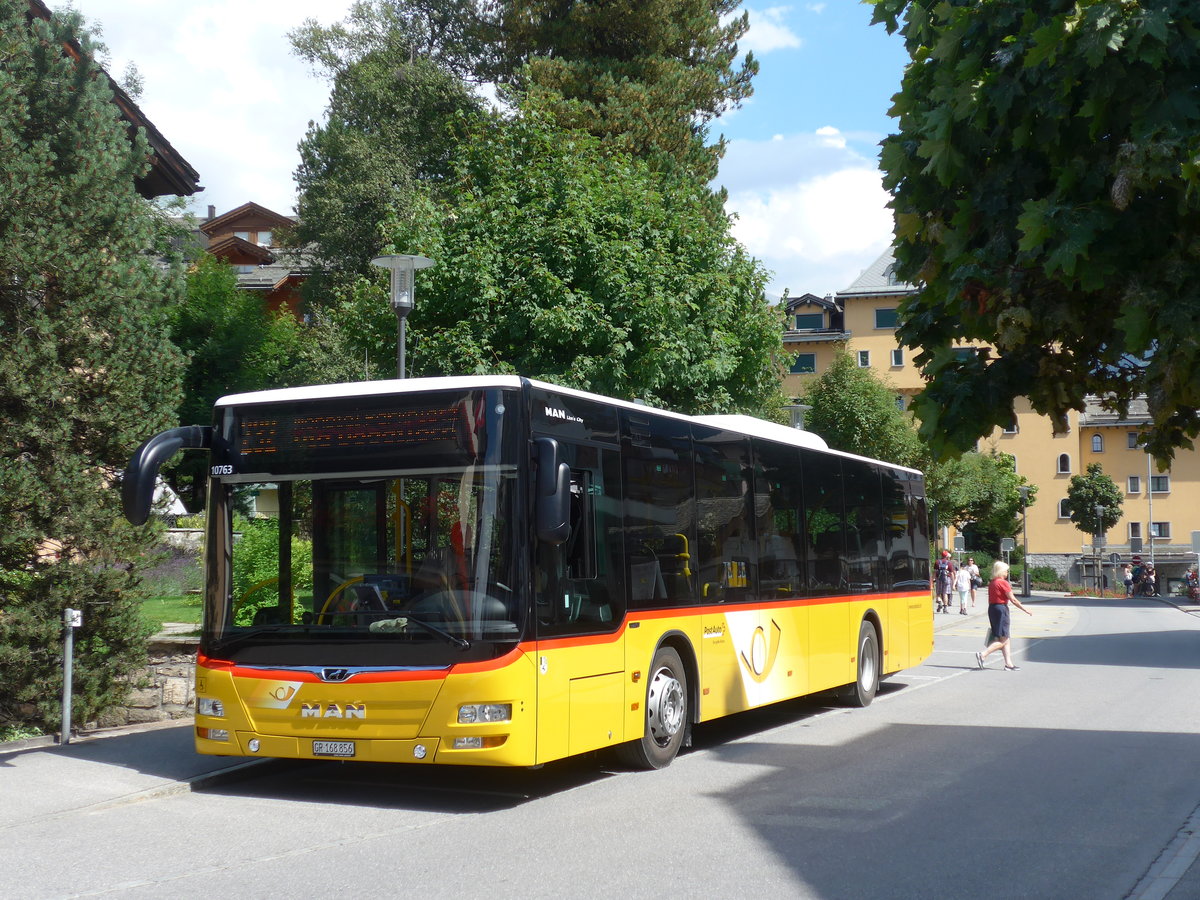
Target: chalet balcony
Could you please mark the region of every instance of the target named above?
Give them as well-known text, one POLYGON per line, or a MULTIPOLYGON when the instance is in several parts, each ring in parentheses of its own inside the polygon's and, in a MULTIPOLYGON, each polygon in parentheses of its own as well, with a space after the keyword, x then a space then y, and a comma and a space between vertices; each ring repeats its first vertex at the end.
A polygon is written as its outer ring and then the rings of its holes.
POLYGON ((783 334, 783 344, 848 341, 852 336, 851 332, 840 328, 817 328, 813 329, 786 329, 783 334))

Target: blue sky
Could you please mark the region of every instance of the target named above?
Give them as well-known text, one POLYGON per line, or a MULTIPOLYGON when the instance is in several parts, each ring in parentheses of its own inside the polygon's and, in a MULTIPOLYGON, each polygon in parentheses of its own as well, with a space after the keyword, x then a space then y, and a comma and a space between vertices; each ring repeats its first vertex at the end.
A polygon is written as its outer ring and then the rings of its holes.
MULTIPOLYGON (((855 0, 798 1, 789 5, 747 5, 752 26, 739 47, 753 51, 761 66, 750 101, 713 124, 712 135, 723 134, 730 143, 717 180, 729 191, 728 210, 736 215, 735 234, 774 274, 769 293, 823 294, 843 289, 889 245, 892 224, 876 167, 878 144, 892 126, 887 114, 906 61, 901 40, 870 24, 871 8, 855 0)), ((74 0, 75 9, 101 26, 111 72, 119 80, 128 62, 135 62, 145 83, 141 106, 169 140, 199 172, 206 189, 193 206, 202 215, 210 203, 219 214, 251 200, 286 214, 292 213, 295 196, 291 175, 299 159, 295 149, 310 119, 321 119, 329 89, 291 55, 286 33, 310 16, 326 24, 343 19, 350 0, 203 0, 180 5, 154 0, 74 0)), ((67 4, 49 0, 54 9, 67 4)))

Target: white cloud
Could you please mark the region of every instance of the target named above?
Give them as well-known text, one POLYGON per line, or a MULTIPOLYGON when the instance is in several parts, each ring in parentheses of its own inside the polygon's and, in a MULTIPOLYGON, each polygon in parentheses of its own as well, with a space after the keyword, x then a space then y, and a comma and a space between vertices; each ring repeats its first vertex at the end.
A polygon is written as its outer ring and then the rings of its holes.
POLYGON ((761 55, 775 50, 798 48, 802 46, 803 40, 786 24, 785 19, 792 7, 779 6, 764 9, 746 8, 749 18, 749 28, 739 43, 739 51, 750 51, 761 55))
POLYGON ((328 84, 312 75, 306 64, 293 55, 286 33, 312 17, 327 25, 345 18, 351 0, 257 0, 250 15, 243 0, 208 0, 201 6, 180 7, 157 0, 75 0, 75 7, 90 21, 99 21, 109 53, 109 72, 119 80, 131 60, 144 80, 144 92, 138 104, 178 152, 198 171, 206 190, 192 201, 198 213, 211 203, 219 214, 251 200, 288 215, 296 202, 292 175, 300 160, 295 147, 304 136, 309 120, 321 120, 328 97, 328 84))
POLYGON ((822 128, 816 134, 790 136, 759 142, 732 142, 720 177, 729 192, 726 210, 735 214, 734 235, 775 274, 768 291, 779 295, 786 288, 794 295, 807 292, 822 295, 846 288, 892 241, 892 217, 886 206, 889 198, 874 162, 854 150, 847 136, 833 128, 822 128))

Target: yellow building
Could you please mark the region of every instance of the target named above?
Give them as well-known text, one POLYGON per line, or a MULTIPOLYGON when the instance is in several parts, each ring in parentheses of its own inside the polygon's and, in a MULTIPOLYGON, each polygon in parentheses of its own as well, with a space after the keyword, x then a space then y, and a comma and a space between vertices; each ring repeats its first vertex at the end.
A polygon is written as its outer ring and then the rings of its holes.
MULTIPOLYGON (((1135 402, 1124 419, 1102 408, 1097 398, 1090 398, 1082 412, 1070 412, 1066 433, 1054 435, 1049 420, 1033 411, 1025 400, 1018 403, 1011 428, 998 430, 977 445, 982 452, 994 448, 1015 457, 1017 471, 1038 488, 1036 501, 1026 510, 1030 566, 1049 566, 1075 584, 1083 579, 1093 556, 1091 537, 1080 532, 1064 513, 1069 480, 1096 461, 1124 493, 1121 522, 1107 533, 1102 551, 1107 578, 1120 580, 1118 565, 1136 555, 1155 562, 1163 588, 1175 593, 1186 569, 1198 560, 1192 548, 1192 532, 1200 532, 1200 453, 1180 450, 1170 471, 1161 474, 1136 443, 1138 434, 1150 422, 1144 402, 1135 402)), ((896 341, 896 311, 901 301, 917 289, 895 279, 891 251, 884 253, 846 289, 823 299, 810 294, 788 300, 784 348, 792 357, 784 382, 785 393, 801 397, 810 381, 828 366, 836 350, 844 346, 858 362, 895 388, 898 408, 905 409, 924 383, 907 350, 896 341)), ((940 540, 950 546, 954 535, 944 530, 940 540)))

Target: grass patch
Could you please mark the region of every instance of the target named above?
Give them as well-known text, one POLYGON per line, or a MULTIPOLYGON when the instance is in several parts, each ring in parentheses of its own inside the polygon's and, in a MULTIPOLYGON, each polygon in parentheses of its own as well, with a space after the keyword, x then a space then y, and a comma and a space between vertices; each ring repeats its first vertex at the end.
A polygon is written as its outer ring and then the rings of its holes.
POLYGON ((202 614, 202 598, 196 594, 185 596, 169 596, 149 598, 143 601, 142 610, 143 619, 153 625, 156 631, 160 631, 165 623, 187 623, 199 626, 202 614))

